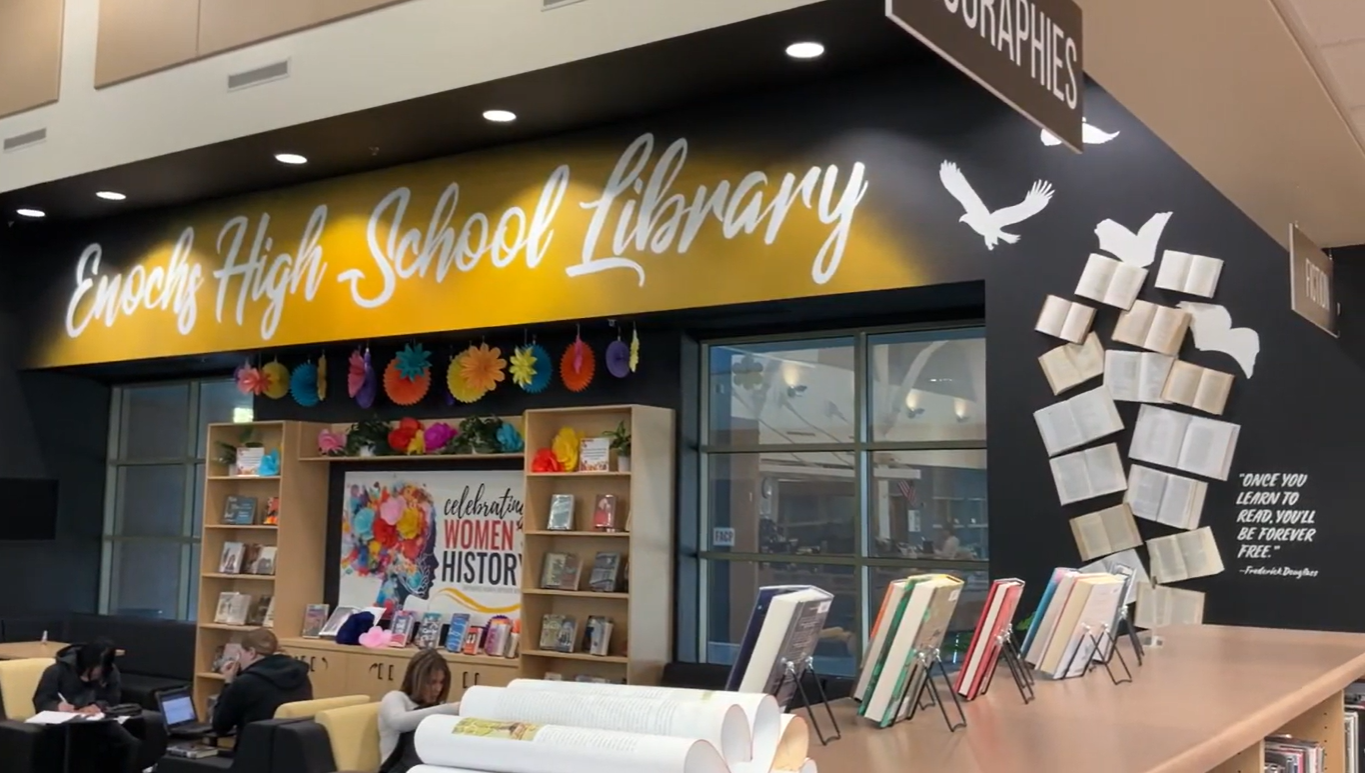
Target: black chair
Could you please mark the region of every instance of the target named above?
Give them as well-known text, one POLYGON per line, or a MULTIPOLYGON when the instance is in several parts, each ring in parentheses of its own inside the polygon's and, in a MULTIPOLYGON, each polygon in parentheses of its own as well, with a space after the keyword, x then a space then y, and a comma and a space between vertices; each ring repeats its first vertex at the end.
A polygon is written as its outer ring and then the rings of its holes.
POLYGON ((279 731, 283 727, 299 723, 305 720, 286 719, 255 722, 245 726, 236 746, 233 756, 221 756, 198 759, 190 759, 168 756, 163 757, 157 764, 156 773, 297 773, 294 768, 280 766, 277 761, 277 739, 279 731))
POLYGON ((183 622, 132 617, 75 614, 68 619, 64 632, 70 642, 85 642, 101 637, 111 639, 125 654, 119 657, 117 662, 122 682, 122 701, 137 704, 152 712, 158 708, 155 698, 158 692, 187 686, 192 681, 194 664, 195 625, 183 622))
POLYGON ((54 613, 41 613, 12 617, 7 617, 0 621, 0 642, 23 642, 40 641, 45 633, 50 641, 68 641, 65 613, 52 612, 54 613))

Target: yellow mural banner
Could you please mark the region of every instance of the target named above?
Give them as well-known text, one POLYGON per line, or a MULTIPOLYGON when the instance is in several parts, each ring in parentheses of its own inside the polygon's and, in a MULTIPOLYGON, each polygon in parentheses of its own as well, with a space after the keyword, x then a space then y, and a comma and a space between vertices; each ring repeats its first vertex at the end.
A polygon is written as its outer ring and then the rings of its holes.
POLYGON ((857 159, 835 164, 814 155, 753 161, 694 151, 685 137, 663 138, 647 133, 614 145, 546 143, 454 157, 249 196, 168 218, 158 243, 121 252, 92 240, 74 256, 44 256, 74 261, 61 290, 61 321, 41 331, 31 364, 46 367, 345 341, 886 289, 923 284, 923 273, 895 227, 865 205, 875 172, 857 159))

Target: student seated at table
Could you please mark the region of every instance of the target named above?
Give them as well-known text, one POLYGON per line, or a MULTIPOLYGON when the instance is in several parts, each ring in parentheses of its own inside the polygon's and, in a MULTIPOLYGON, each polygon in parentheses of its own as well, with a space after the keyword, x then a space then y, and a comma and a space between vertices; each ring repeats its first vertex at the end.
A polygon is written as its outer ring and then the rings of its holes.
POLYGON ((418 725, 429 716, 440 714, 458 715, 459 703, 447 703, 451 685, 450 669, 444 658, 435 650, 423 650, 412 657, 407 667, 400 690, 387 693, 381 701, 378 720, 380 740, 381 773, 405 773, 422 762, 416 755, 413 739, 418 725))
POLYGON ((211 721, 214 733, 221 735, 237 733, 248 723, 271 719, 282 704, 313 699, 313 693, 307 665, 281 653, 277 637, 270 629, 259 628, 245 634, 241 643, 241 655, 227 662, 220 668, 227 684, 219 696, 211 721))
MULTIPOLYGON (((106 640, 98 639, 90 643, 69 645, 58 652, 54 664, 45 669, 32 700, 37 711, 56 711, 92 715, 100 714, 121 702, 120 674, 114 662, 116 653, 114 645, 106 640)), ((129 727, 110 722, 102 726, 97 733, 82 736, 82 745, 72 753, 71 768, 80 770, 96 769, 113 773, 131 773, 144 767, 140 763, 141 740, 134 734, 141 725, 130 720, 129 727)))

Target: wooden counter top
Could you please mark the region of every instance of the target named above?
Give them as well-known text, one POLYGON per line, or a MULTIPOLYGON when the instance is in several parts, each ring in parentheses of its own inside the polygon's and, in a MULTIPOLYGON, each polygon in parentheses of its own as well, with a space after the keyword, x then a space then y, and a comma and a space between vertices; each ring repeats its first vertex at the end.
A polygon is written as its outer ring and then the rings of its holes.
MULTIPOLYGON (((280 640, 282 650, 287 654, 292 650, 306 650, 312 652, 325 651, 351 655, 410 658, 420 650, 412 646, 401 648, 371 649, 359 646, 341 645, 330 639, 287 638, 280 640)), ((443 649, 436 650, 449 662, 469 665, 502 668, 520 668, 520 658, 495 657, 484 655, 473 656, 449 652, 443 649)))
MULTIPOLYGON (((1164 646, 1149 650, 1145 665, 1138 669, 1126 645, 1123 651, 1135 675, 1133 683, 1114 686, 1102 669, 1083 678, 1056 682, 1037 680, 1037 701, 1025 706, 1003 667, 987 696, 965 705, 968 727, 949 734, 937 708, 920 712, 914 720, 883 730, 857 717, 852 701, 834 703, 844 737, 823 748, 813 738, 811 756, 826 773, 1208 773, 1321 704, 1334 709, 1343 688, 1365 674, 1365 635, 1215 626, 1182 626, 1163 630, 1164 646)), ((1331 730, 1340 738, 1341 720, 1331 730)), ((822 711, 816 717, 827 725, 822 711)))

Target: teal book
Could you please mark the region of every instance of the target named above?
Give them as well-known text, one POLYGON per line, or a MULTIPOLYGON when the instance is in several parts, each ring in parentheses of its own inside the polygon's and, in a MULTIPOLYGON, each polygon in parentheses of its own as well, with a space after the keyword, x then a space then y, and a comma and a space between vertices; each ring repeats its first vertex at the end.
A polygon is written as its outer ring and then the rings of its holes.
MULTIPOLYGON (((878 683, 887 667, 887 656, 891 651, 895 638, 895 633, 899 629, 918 583, 931 579, 934 575, 914 575, 906 579, 906 587, 899 604, 892 614, 888 624, 888 632, 881 652, 877 653, 873 662, 872 671, 865 695, 870 696, 875 693, 878 683)), ((868 716, 869 700, 865 700, 859 704, 858 712, 860 716, 868 716)))

